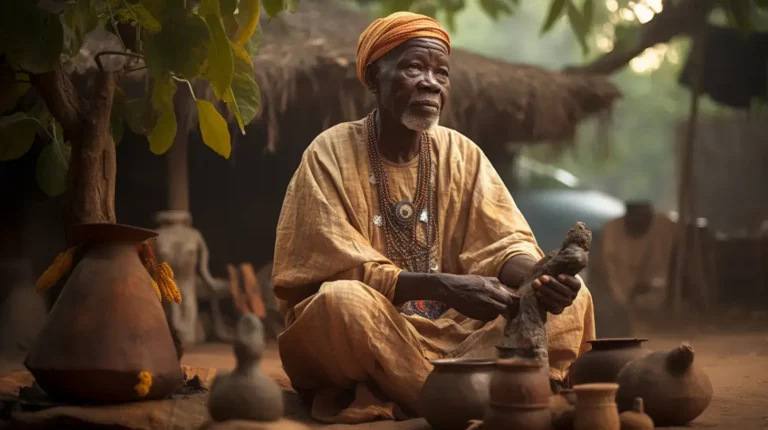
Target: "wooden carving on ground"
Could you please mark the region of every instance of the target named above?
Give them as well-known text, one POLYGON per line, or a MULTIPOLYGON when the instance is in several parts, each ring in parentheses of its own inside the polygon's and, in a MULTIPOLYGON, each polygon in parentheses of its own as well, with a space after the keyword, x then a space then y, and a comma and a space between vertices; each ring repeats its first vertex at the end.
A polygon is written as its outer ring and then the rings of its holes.
POLYGON ((536 279, 544 275, 555 276, 562 274, 574 276, 587 266, 592 234, 583 222, 577 222, 567 233, 560 249, 552 251, 539 261, 534 268, 532 273, 516 293, 520 296, 519 308, 510 311, 504 331, 504 337, 499 349, 509 356, 504 358, 516 357, 539 360, 545 363, 549 362, 547 342, 546 323, 547 317, 546 312, 539 306, 532 283, 536 279))

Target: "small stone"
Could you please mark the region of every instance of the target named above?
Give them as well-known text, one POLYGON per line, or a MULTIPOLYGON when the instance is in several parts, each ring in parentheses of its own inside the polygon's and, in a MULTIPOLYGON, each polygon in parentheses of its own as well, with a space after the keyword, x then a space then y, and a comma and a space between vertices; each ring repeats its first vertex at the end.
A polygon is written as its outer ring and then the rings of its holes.
POLYGON ((374 215, 373 220, 374 225, 378 227, 382 227, 383 223, 383 218, 382 216, 377 214, 378 215, 374 215))

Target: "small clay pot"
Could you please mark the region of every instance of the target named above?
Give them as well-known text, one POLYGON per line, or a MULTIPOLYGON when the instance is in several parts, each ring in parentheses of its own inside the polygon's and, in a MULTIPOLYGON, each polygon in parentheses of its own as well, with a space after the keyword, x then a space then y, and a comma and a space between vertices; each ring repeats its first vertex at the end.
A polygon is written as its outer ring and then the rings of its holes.
POLYGON ((458 358, 450 359, 431 360, 434 368, 426 380, 421 393, 421 411, 423 416, 432 428, 440 430, 463 430, 467 428, 470 420, 481 420, 489 399, 489 386, 495 363, 493 359, 480 359, 458 358))
POLYGON ((635 397, 643 398, 645 413, 652 419, 656 426, 682 426, 694 420, 708 407, 713 395, 713 387, 707 375, 694 362, 694 349, 685 343, 669 352, 656 352, 628 364, 618 375, 619 389, 617 395, 617 401, 621 411, 632 409, 635 397))
POLYGON ((619 385, 615 383, 591 383, 573 386, 577 396, 573 430, 620 430, 619 412, 615 400, 615 396, 618 389, 619 385))
POLYGON ((592 349, 579 357, 571 365, 569 371, 569 377, 572 384, 576 385, 581 384, 605 382, 616 382, 616 378, 619 372, 627 363, 650 354, 652 350, 642 347, 642 343, 648 340, 644 338, 607 338, 588 341, 591 345, 592 349))
POLYGON ((634 405, 632 410, 624 411, 620 415, 621 430, 654 430, 654 422, 648 415, 644 413, 644 404, 643 399, 638 397, 639 398, 635 398, 634 405))
POLYGON ((496 370, 491 378, 489 406, 483 419, 484 423, 483 428, 488 430, 517 428, 529 430, 552 430, 552 414, 550 410, 550 394, 549 379, 542 370, 543 364, 534 360, 512 359, 499 359, 496 363, 496 370))

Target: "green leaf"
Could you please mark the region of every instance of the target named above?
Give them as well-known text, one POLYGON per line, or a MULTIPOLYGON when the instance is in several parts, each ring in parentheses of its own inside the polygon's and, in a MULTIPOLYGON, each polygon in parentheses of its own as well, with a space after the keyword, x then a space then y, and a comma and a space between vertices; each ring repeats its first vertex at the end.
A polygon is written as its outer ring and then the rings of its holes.
MULTIPOLYGON (((258 25, 260 16, 260 4, 259 0, 242 0, 239 6, 239 10, 236 18, 238 25, 238 30, 236 34, 234 42, 242 47, 246 42, 251 37, 258 25)), ((283 0, 278 0, 268 6, 271 7, 280 7, 276 10, 269 9, 266 1, 264 2, 265 9, 271 18, 283 9, 283 0)))
POLYGON ((162 26, 158 20, 147 7, 144 3, 140 3, 130 6, 130 10, 135 14, 138 24, 152 34, 160 32, 162 30, 162 26))
POLYGON ((232 44, 235 67, 235 71, 230 90, 226 92, 223 99, 227 105, 229 109, 236 117, 241 133, 245 134, 245 125, 249 124, 260 112, 260 90, 254 79, 254 75, 251 63, 247 53, 236 45, 232 44))
POLYGON ((39 127, 37 121, 29 117, 21 111, 12 115, 0 117, 0 161, 7 161, 17 159, 24 155, 31 147, 39 127))
POLYGON ((512 14, 513 10, 508 3, 505 2, 505 0, 478 0, 481 7, 492 19, 496 20, 502 15, 507 15, 512 14))
POLYGON ((200 17, 184 9, 170 9, 166 8, 161 21, 162 30, 154 35, 148 35, 144 40, 144 49, 145 59, 151 75, 156 79, 160 78, 170 71, 185 79, 191 79, 197 77, 203 70, 208 54, 208 48, 210 39, 208 27, 200 17))
POLYGON ((150 146, 150 151, 156 155, 160 155, 164 153, 172 146, 177 130, 177 124, 175 115, 173 99, 177 88, 176 83, 169 77, 155 82, 152 94, 152 104, 154 108, 160 114, 153 129, 147 136, 150 146))
POLYGON ((267 13, 269 17, 274 17, 278 15, 282 11, 286 8, 286 0, 264 0, 263 3, 264 8, 267 13))
POLYGON ((201 13, 205 13, 204 18, 208 26, 210 37, 210 43, 208 47, 208 56, 206 77, 209 81, 217 99, 221 100, 231 84, 234 71, 234 66, 232 50, 223 25, 219 12, 218 0, 203 0, 200 9, 201 13))
POLYGON ((594 5, 593 0, 584 0, 584 4, 582 6, 582 25, 586 35, 588 34, 594 18, 594 5))
POLYGON ((88 33, 95 29, 99 22, 98 11, 94 8, 94 4, 89 0, 76 0, 75 4, 70 8, 65 11, 62 18, 65 25, 65 44, 70 55, 74 55, 78 53, 88 33))
POLYGON ((43 148, 38 159, 36 169, 36 179, 39 186, 48 196, 53 197, 63 194, 66 188, 67 173, 69 165, 71 150, 69 145, 61 144, 55 140, 43 148))
POLYGON ((231 139, 227 124, 224 118, 219 114, 214 105, 205 100, 196 100, 196 102, 199 118, 199 125, 202 136, 203 142, 215 152, 228 160, 231 153, 231 139))
POLYGON ((614 31, 615 36, 614 39, 614 47, 619 51, 624 51, 633 46, 635 46, 640 36, 641 25, 637 23, 632 24, 619 24, 615 26, 614 31))
POLYGON ((0 52, 5 52, 13 64, 30 72, 38 74, 50 71, 60 65, 60 56, 63 51, 64 41, 63 27, 58 15, 39 9, 34 1, 22 0, 1 0, 0 5, 0 28, 4 32, 0 39, 0 52))
POLYGON ((573 3, 573 0, 567 0, 567 14, 573 31, 582 49, 583 54, 586 55, 589 50, 586 39, 587 29, 585 28, 583 19, 579 11, 573 3))
POLYGON ((239 0, 220 0, 219 4, 220 6, 220 12, 222 16, 227 15, 233 15, 239 6, 239 0))
POLYGON ((731 0, 724 2, 723 6, 725 9, 729 24, 737 29, 744 34, 748 34, 755 30, 755 24, 751 16, 752 8, 751 0, 731 0))
POLYGON ((544 34, 548 32, 559 18, 562 16, 565 9, 566 4, 566 0, 552 0, 548 13, 541 30, 539 34, 544 34))
POLYGON ((155 126, 158 119, 159 113, 155 111, 145 98, 139 98, 126 101, 124 117, 125 121, 130 129, 137 134, 146 136, 155 126))
POLYGON ((116 86, 113 99, 112 109, 110 115, 111 134, 116 147, 121 142, 124 132, 123 118, 124 118, 126 111, 126 95, 122 89, 116 86))

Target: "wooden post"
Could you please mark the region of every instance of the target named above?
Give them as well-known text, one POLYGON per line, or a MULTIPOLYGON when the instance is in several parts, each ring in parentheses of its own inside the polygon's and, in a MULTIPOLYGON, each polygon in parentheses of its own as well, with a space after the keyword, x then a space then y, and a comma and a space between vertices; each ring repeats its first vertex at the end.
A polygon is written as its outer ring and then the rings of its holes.
POLYGON ((704 71, 703 62, 705 54, 704 49, 706 34, 703 28, 693 36, 693 44, 691 53, 692 63, 692 89, 689 118, 687 124, 685 137, 680 155, 680 175, 678 197, 678 206, 680 234, 677 250, 676 266, 673 281, 669 284, 672 288, 672 305, 674 313, 679 315, 682 310, 682 291, 686 276, 690 251, 691 239, 688 227, 695 219, 695 204, 694 163, 696 132, 699 107, 699 97, 702 91, 704 71))
POLYGON ((191 96, 184 86, 177 91, 174 101, 177 120, 177 132, 173 144, 166 157, 167 163, 167 178, 168 210, 190 211, 189 195, 188 148, 190 117, 191 96))

